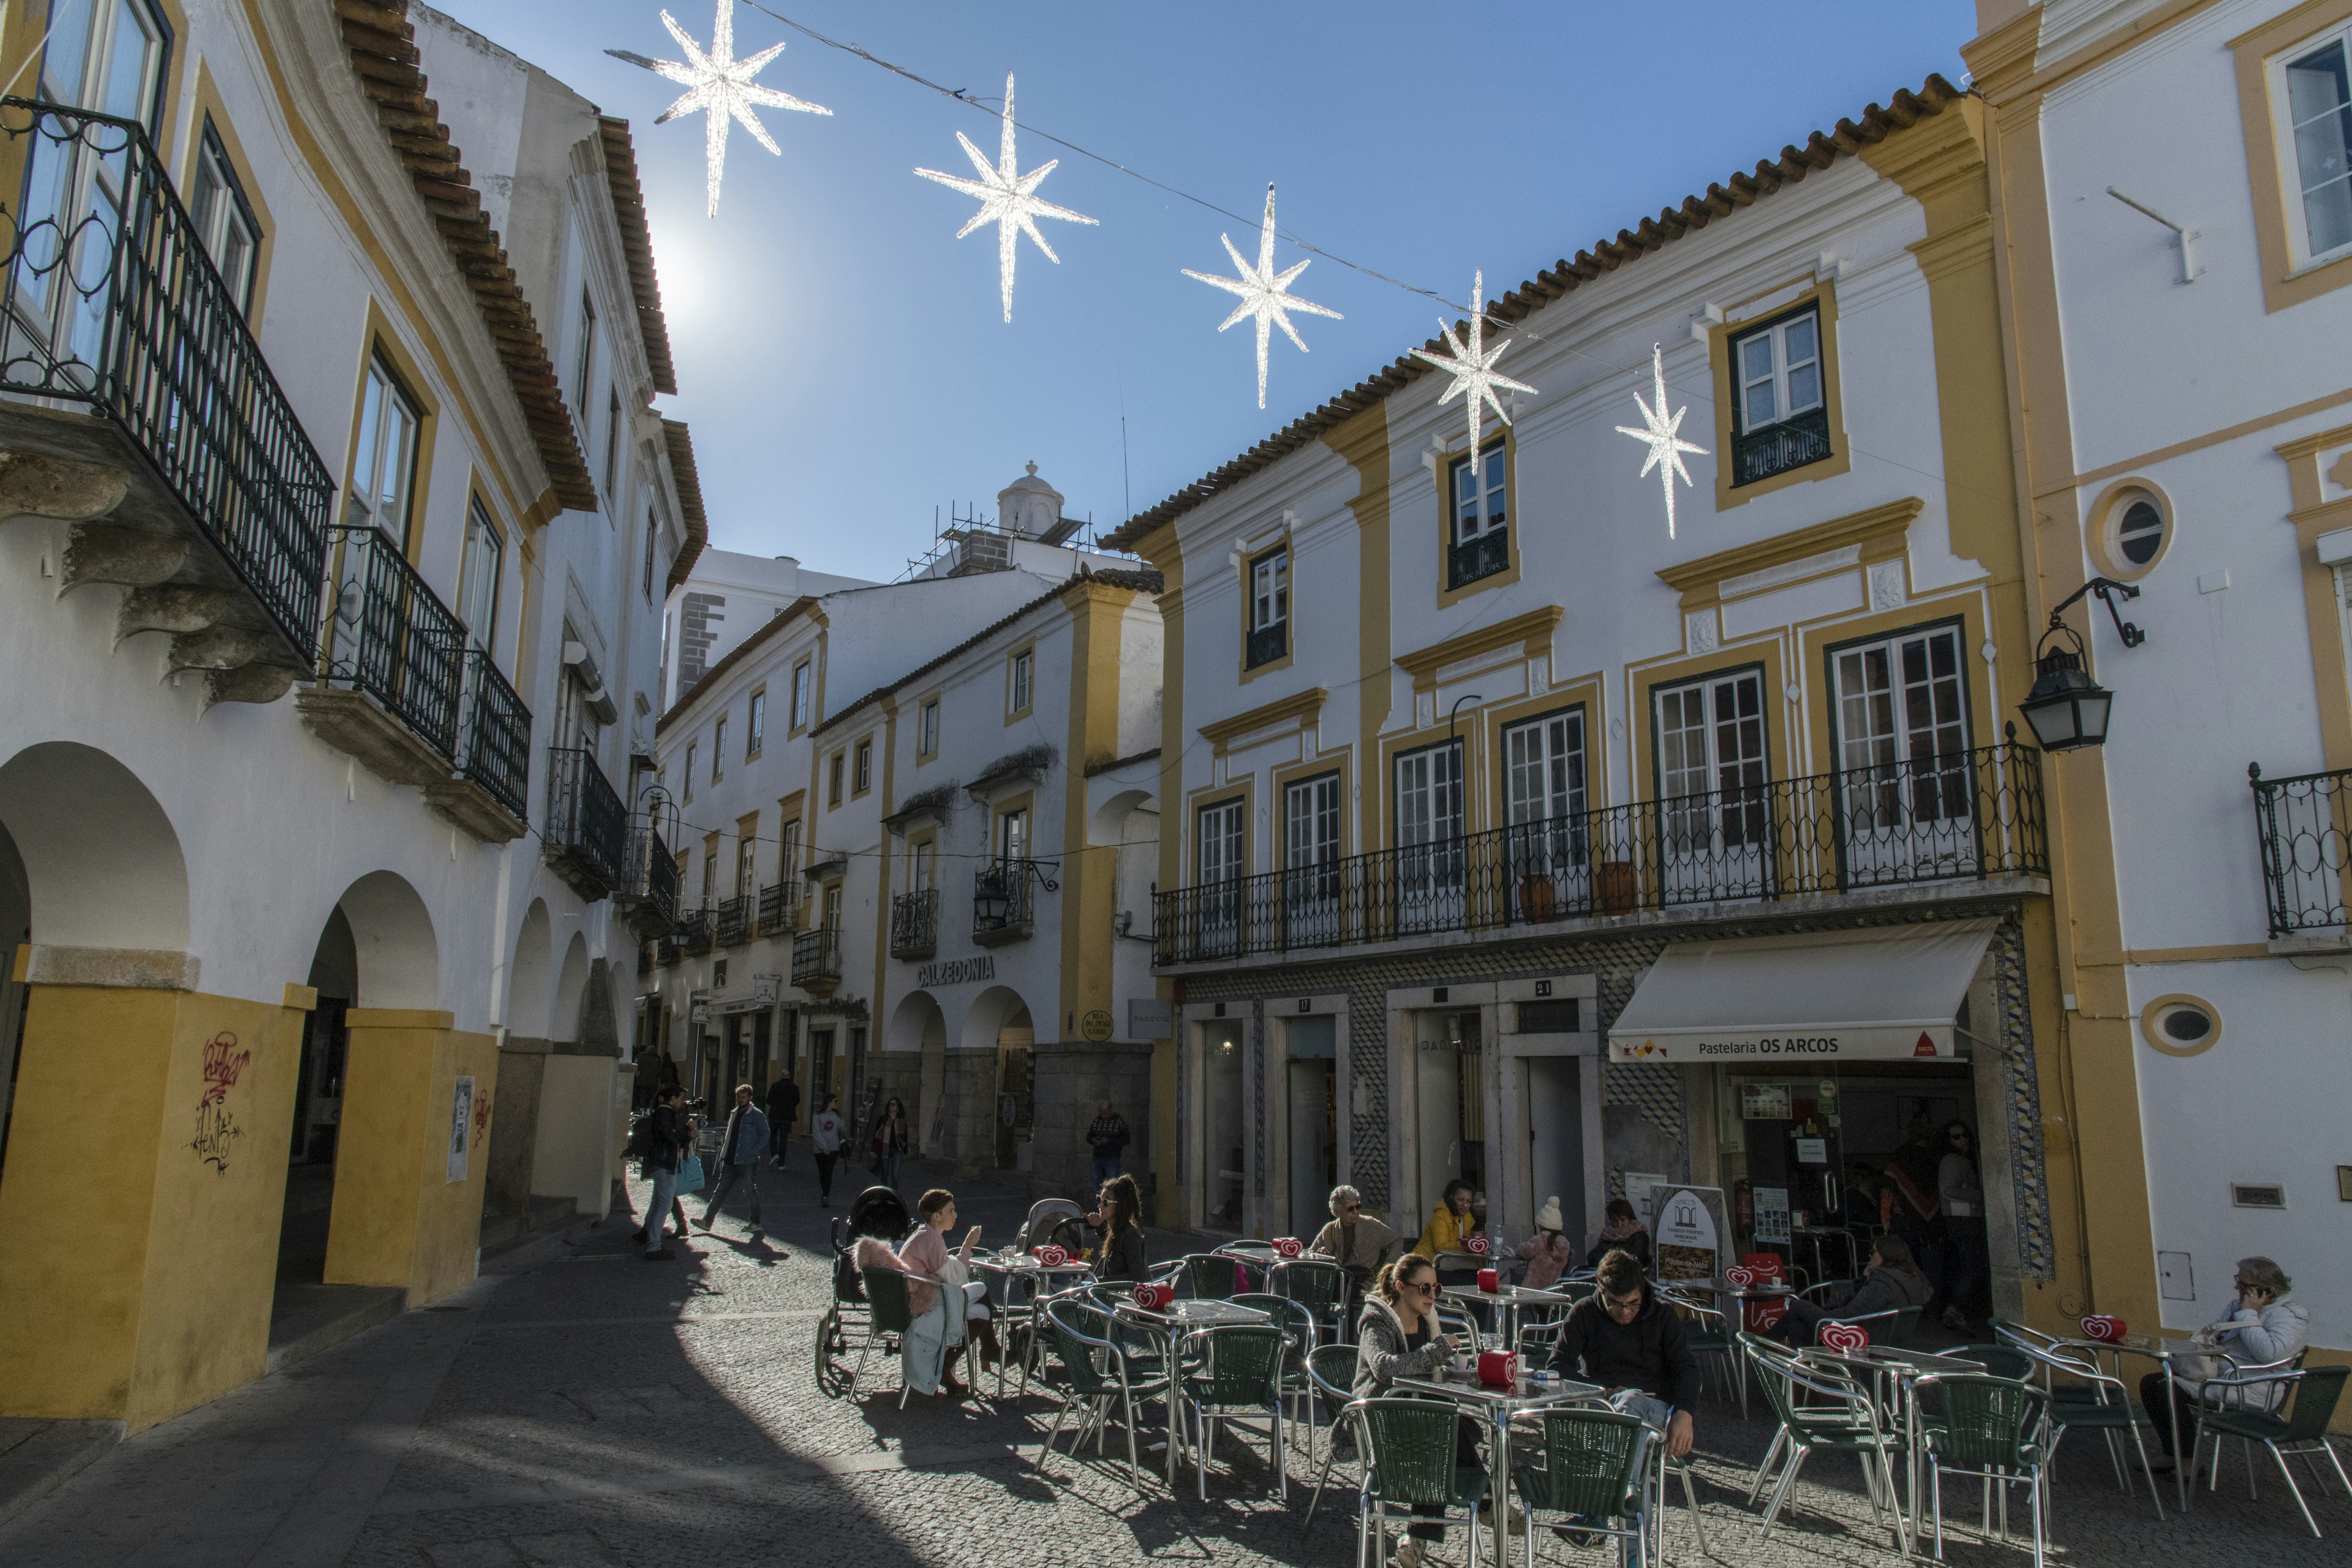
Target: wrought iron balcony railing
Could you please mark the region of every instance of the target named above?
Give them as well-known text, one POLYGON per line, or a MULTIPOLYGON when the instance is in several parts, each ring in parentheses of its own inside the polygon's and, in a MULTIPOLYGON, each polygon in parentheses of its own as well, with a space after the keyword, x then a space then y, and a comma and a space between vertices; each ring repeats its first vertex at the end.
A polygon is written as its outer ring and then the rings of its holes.
POLYGON ((696 909, 683 911, 677 919, 677 941, 686 955, 699 956, 711 951, 713 934, 710 912, 706 910, 696 909))
POLYGON ((740 895, 718 903, 714 914, 715 939, 719 945, 731 947, 744 944, 751 939, 751 921, 753 900, 750 895, 740 895))
POLYGON ((2011 743, 1965 752, 1584 812, 1155 896, 1155 964, 1166 965, 1513 927, 1704 903, 1843 893, 1868 888, 2048 872, 2039 752, 2011 743))
POLYGON ((998 859, 978 868, 974 874, 972 938, 980 945, 992 945, 1029 937, 1034 931, 1034 889, 1040 877, 1038 863, 1026 859, 998 859))
POLYGON ((0 100, 0 125, 20 199, 0 223, 0 390, 82 404, 117 426, 173 494, 203 536, 298 655, 307 658, 318 632, 333 484, 330 469, 308 439, 245 321, 242 302, 221 279, 144 131, 137 122, 13 96, 0 100))
POLYGON ((937 930, 938 889, 933 888, 895 896, 893 902, 890 931, 890 951, 893 957, 903 959, 929 958, 937 951, 937 930))
POLYGON ((529 710, 487 652, 476 647, 466 654, 464 707, 459 773, 475 783, 519 819, 528 821, 528 773, 531 721, 529 710))
POLYGON ((764 936, 774 936, 789 931, 795 923, 803 900, 801 883, 796 879, 761 889, 758 897, 758 931, 764 936))
POLYGON ((550 748, 549 808, 542 837, 547 858, 574 877, 601 887, 600 898, 625 885, 628 824, 623 803, 589 752, 580 749, 550 748))
POLYGON ((656 829, 642 821, 629 829, 625 857, 626 872, 622 885, 615 889, 615 897, 629 900, 656 936, 673 931, 677 920, 678 873, 676 859, 656 829))
POLYGON ((799 987, 823 986, 839 980, 841 973, 840 930, 834 925, 820 925, 793 937, 792 983, 799 987))
POLYGON ((2257 766, 2250 766, 2261 843, 2269 931, 2273 938, 2352 924, 2352 892, 2347 891, 2347 872, 2352 866, 2352 769, 2263 780, 2257 766))
POLYGON ((1733 485, 1756 482, 1832 456, 1826 409, 1814 409, 1752 431, 1736 434, 1732 439, 1733 485))
POLYGON ((656 963, 662 966, 672 966, 678 963, 682 955, 679 942, 675 932, 656 939, 653 944, 656 963))
POLYGON ((334 604, 320 640, 320 672, 324 683, 363 690, 441 756, 454 761, 457 754, 457 720, 466 652, 464 627, 407 561, 398 542, 374 528, 338 528, 329 531, 336 547, 334 604))

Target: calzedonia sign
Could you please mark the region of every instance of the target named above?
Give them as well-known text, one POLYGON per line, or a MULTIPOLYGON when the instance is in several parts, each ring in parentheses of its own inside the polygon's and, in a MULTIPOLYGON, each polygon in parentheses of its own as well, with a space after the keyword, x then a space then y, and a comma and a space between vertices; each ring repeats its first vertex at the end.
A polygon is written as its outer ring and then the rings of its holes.
POLYGON ((919 972, 919 985, 927 988, 990 980, 995 978, 992 955, 980 955, 974 957, 940 962, 922 966, 919 972))
POLYGON ((1949 1058, 1955 1056, 1952 1026, 1907 1024, 1832 1026, 1811 1030, 1802 1026, 1780 1026, 1751 1030, 1727 1028, 1611 1034, 1611 1060, 1659 1063, 1823 1059, 1873 1060, 1949 1058))

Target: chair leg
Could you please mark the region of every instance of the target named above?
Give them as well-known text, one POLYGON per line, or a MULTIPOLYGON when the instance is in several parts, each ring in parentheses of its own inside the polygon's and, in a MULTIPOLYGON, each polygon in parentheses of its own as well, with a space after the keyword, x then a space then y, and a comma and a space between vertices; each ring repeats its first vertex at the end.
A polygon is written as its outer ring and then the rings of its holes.
POLYGON ((1788 1428, 1783 1426, 1776 1434, 1774 1438, 1751 1481, 1745 1501, 1746 1506, 1753 1508, 1763 1487, 1765 1478, 1780 1456, 1783 1446, 1790 1438, 1788 1428))
MULTIPOLYGON (((1686 1502, 1699 1554, 1703 1556, 1710 1555, 1700 1506, 1696 1496, 1694 1476, 1690 1467, 1686 1461, 1679 1468, 1686 1502)), ((1530 1526, 1529 1536, 1531 1541, 1533 1532, 1530 1526)))
MULTIPOLYGON (((2321 1532, 2283 1455, 2274 1443, 2266 1442, 2265 1446, 2273 1455, 2307 1525, 2315 1539, 2321 1537, 2321 1532)), ((2251 1442, 2248 1446, 2251 1459, 2251 1442)))
POLYGON ((2352 1476, 2347 1476, 2341 1460, 2336 1455, 2328 1437, 2324 1435, 2319 1438, 2320 1451, 2326 1455, 2348 1494, 2352 1494, 2352 1476))
POLYGON ((1792 1442, 1790 1457, 1773 1492, 1761 1526, 1761 1536, 1768 1538, 1779 1512, 1783 1504, 1793 1493, 1798 1475, 1810 1450, 1792 1442))
POLYGON ((1053 1447, 1068 1412, 1069 1405, 1066 1399, 1056 1410, 1055 1422, 1039 1453, 1036 1463, 1036 1468, 1042 1475, 1047 1456, 1053 1452, 1053 1447))

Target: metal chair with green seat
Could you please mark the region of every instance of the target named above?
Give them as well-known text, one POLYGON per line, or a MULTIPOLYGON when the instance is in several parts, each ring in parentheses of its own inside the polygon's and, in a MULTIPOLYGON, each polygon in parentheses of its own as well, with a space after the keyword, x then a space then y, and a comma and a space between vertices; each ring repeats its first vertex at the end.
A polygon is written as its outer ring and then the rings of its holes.
POLYGON ((1179 1261, 1175 1275, 1187 1293, 1194 1300, 1230 1300, 1235 1293, 1247 1288, 1242 1263, 1230 1255, 1212 1254, 1187 1255, 1179 1261))
MULTIPOLYGON (((914 1319, 908 1289, 908 1282, 917 1280, 939 1286, 940 1282, 929 1277, 888 1268, 871 1268, 859 1270, 869 1307, 869 1331, 867 1342, 851 1378, 847 1396, 854 1402, 864 1369, 877 1345, 886 1334, 898 1337, 902 1344, 914 1319)), ((899 1405, 903 1409, 911 1388, 903 1380, 899 1405)))
POLYGON ((1337 1263, 1301 1258, 1281 1261, 1270 1268, 1265 1289, 1269 1293, 1286 1297, 1305 1306, 1314 1318, 1320 1340, 1337 1341, 1347 1337, 1349 1292, 1347 1272, 1337 1263))
POLYGON ((1074 1434, 1073 1458, 1090 1427, 1097 1432, 1099 1457, 1114 1400, 1123 1408, 1132 1477, 1139 1482, 1135 1401, 1164 1391, 1165 1374, 1146 1369, 1139 1377, 1127 1348, 1117 1339, 1115 1321, 1105 1311, 1076 1300, 1064 1299, 1048 1303, 1041 1315, 1045 1333, 1051 1341, 1060 1366, 1059 1373, 1040 1380, 1061 1392, 1062 1402, 1036 1463, 1040 1472, 1066 1418, 1076 1405, 1085 1405, 1090 1413, 1074 1434))
POLYGON ((1948 1358, 1969 1361, 1983 1368, 1988 1374, 2021 1382, 2034 1382, 2039 1374, 2039 1365, 2030 1354, 2013 1345, 1993 1344, 1971 1344, 1936 1352, 1948 1358))
MULTIPOLYGON (((1476 1542, 1480 1508, 1488 1489, 1484 1469, 1456 1466, 1460 1412, 1451 1403, 1399 1398, 1379 1398, 1356 1402, 1349 1407, 1361 1430, 1368 1458, 1362 1507, 1360 1511, 1357 1568, 1381 1568, 1388 1555, 1387 1511, 1390 1506, 1466 1510, 1471 1542, 1476 1542)), ((1443 1513, 1415 1517, 1412 1523, 1447 1528, 1457 1522, 1443 1513)))
POLYGON ((1695 1356, 1712 1359, 1723 1373, 1727 1396, 1736 1390, 1743 1421, 1748 1417, 1747 1380, 1742 1374, 1743 1363, 1723 1313, 1716 1308, 1675 1292, 1669 1288, 1664 1293, 1666 1299, 1690 1320, 1685 1331, 1686 1346, 1695 1356))
POLYGON ((1284 1397, 1293 1408, 1288 1419, 1297 1421, 1313 1390, 1307 1373, 1307 1360, 1318 1342, 1318 1328, 1312 1312, 1303 1302, 1267 1292, 1242 1292, 1233 1298, 1234 1303, 1266 1312, 1276 1327, 1283 1331, 1288 1344, 1283 1360, 1281 1382, 1284 1397))
MULTIPOLYGON (((1874 1521, 1885 1526, 1895 1500, 1892 1460, 1902 1438, 1881 1423, 1879 1409, 1868 1392, 1839 1368, 1802 1362, 1788 1348, 1742 1330, 1739 1337, 1780 1426, 1747 1496, 1752 1506, 1768 1472, 1785 1448, 1787 1456, 1762 1522, 1762 1533, 1768 1537, 1780 1509, 1793 1493, 1801 1465, 1815 1451, 1853 1454, 1863 1469, 1874 1521), (1810 1394, 1814 1402, 1801 1402, 1801 1395, 1810 1394)), ((1903 1545, 1900 1512, 1893 1522, 1897 1550, 1903 1545)))
POLYGON ((2137 1489, 2118 1434, 2128 1434, 2137 1453, 2139 1471, 2149 1475, 2151 1497, 2158 1517, 2162 1517, 2160 1490, 2150 1469, 2146 1437, 2152 1423, 2121 1379, 2103 1371, 2094 1357, 2052 1342, 2048 1349, 2035 1348, 2031 1339, 2018 1338, 2008 1346, 1975 1347, 1949 1353, 1978 1361, 1995 1375, 2011 1374, 1980 1358, 2000 1352, 2027 1363, 2027 1371, 2019 1380, 2036 1384, 2049 1402, 2049 1418, 2056 1433, 2052 1445, 2053 1453, 2068 1430, 2097 1431, 2102 1435, 2120 1488, 2129 1496, 2137 1489))
POLYGON ((1861 1327, 1869 1333, 1873 1342, 1896 1348, 1909 1348, 1924 1308, 1914 1305, 1871 1312, 1850 1317, 1832 1312, 1822 1320, 1824 1325, 1832 1322, 1861 1327))
POLYGON ((1653 1553, 1655 1506, 1647 1460, 1656 1435, 1637 1417, 1605 1410, 1573 1408, 1543 1411, 1540 1463, 1514 1466, 1511 1481, 1530 1517, 1524 1540, 1527 1568, 1533 1568, 1538 1510, 1571 1516, 1574 1530, 1633 1543, 1637 1561, 1646 1563, 1653 1553))
MULTIPOLYGON (((2324 1472, 2318 1471, 2314 1456, 2325 1455, 2350 1493, 2352 1483, 2328 1437, 2328 1428, 2352 1368, 2337 1365, 2208 1380, 2200 1390, 2197 1445, 2200 1447, 2209 1434, 2215 1439, 2209 1492, 2218 1488, 2221 1440, 2234 1436, 2245 1445, 2250 1498, 2254 1496, 2253 1445, 2260 1443, 2270 1450, 2315 1539, 2322 1534, 2285 1459, 2293 1453, 2311 1463, 2324 1490, 2324 1472), (2275 1390, 2284 1414, 2256 1406, 2259 1391, 2275 1390)), ((2268 1406, 2273 1395, 2262 1394, 2258 1403, 2268 1406)))
POLYGON ((1286 1500, 1286 1474, 1282 1407, 1282 1369, 1289 1341, 1282 1330, 1272 1325, 1218 1325, 1191 1338, 1171 1396, 1181 1409, 1191 1411, 1196 1431, 1196 1479, 1200 1500, 1206 1501, 1205 1474, 1218 1423, 1261 1413, 1267 1417, 1270 1458, 1276 1473, 1277 1496, 1286 1500))
MULTIPOLYGON (((1999 1489, 2000 1540, 2008 1541, 2008 1487, 2021 1483, 2032 1488, 2035 1568, 2042 1568, 2045 1548, 2048 1463, 2055 1436, 2047 1394, 2025 1383, 1985 1374, 1930 1374, 1914 1384, 1928 1467, 1936 1556, 1943 1558, 1940 1478, 1947 1472, 1976 1477, 1999 1489)), ((1988 1494, 1984 1528, 1992 1531, 1992 1502, 1988 1494)))
MULTIPOLYGON (((1342 1426, 1354 1421, 1349 1413, 1357 1405, 1352 1388, 1359 1358, 1358 1347, 1351 1345, 1321 1345, 1309 1353, 1306 1373, 1314 1392, 1309 1412, 1319 1410, 1331 1433, 1306 1522, 1309 1526, 1331 1471, 1338 1461, 1342 1426)), ((1314 1428, 1310 1414, 1309 1453, 1312 1458, 1314 1428)), ((1357 1440, 1359 1458, 1363 1455, 1360 1435, 1357 1440)))

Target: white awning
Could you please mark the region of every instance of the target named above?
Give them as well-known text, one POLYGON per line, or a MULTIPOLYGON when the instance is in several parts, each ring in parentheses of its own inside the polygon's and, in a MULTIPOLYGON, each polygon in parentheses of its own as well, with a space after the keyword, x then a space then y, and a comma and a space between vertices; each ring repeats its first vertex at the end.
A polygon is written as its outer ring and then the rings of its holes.
POLYGON ((1610 1058, 1622 1062, 1834 1061, 1953 1058, 1955 1017, 1998 922, 1990 919, 1819 933, 1676 943, 1645 974, 1610 1032, 1610 1058))

